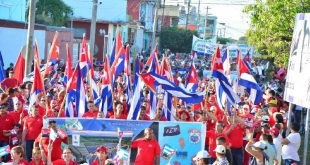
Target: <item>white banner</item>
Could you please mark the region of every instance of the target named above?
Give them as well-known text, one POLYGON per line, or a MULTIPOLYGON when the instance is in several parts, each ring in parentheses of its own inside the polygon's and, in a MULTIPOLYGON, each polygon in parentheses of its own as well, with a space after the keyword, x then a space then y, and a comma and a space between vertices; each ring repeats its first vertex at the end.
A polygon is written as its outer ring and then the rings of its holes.
POLYGON ((308 108, 310 108, 310 76, 309 72, 310 68, 310 30, 309 32, 310 26, 310 14, 298 14, 296 17, 294 31, 291 48, 288 68, 285 88, 284 99, 289 102, 295 104, 308 108))
POLYGON ((211 41, 201 39, 195 36, 193 36, 192 46, 192 50, 197 52, 198 55, 211 55, 215 52, 216 48, 216 44, 211 42, 211 41))

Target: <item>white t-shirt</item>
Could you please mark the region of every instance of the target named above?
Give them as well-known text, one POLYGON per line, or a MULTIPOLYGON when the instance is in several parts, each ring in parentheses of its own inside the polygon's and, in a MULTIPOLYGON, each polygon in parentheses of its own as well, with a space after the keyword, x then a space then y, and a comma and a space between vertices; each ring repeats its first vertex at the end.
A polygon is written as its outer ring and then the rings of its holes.
POLYGON ((301 140, 300 134, 298 133, 292 133, 288 135, 287 138, 290 142, 288 145, 283 145, 282 150, 282 158, 285 159, 292 159, 296 161, 300 161, 299 157, 298 152, 300 146, 301 140))
POLYGON ((281 140, 282 138, 280 134, 279 134, 277 138, 273 138, 273 142, 275 146, 277 152, 275 153, 277 154, 276 157, 278 161, 278 164, 281 164, 281 160, 282 148, 281 140))

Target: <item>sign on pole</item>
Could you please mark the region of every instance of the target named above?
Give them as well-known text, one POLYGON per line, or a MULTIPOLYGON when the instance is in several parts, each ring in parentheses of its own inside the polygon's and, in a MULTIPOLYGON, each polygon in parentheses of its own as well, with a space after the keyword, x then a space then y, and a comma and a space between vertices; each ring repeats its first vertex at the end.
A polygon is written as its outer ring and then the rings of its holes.
POLYGON ((192 50, 196 52, 197 52, 198 55, 203 55, 210 56, 215 53, 216 47, 216 43, 206 40, 201 39, 195 36, 193 36, 192 46, 192 50))
POLYGON ((284 99, 289 102, 303 107, 310 108, 310 73, 309 75, 310 66, 310 14, 298 14, 296 17, 294 31, 291 48, 290 53, 289 63, 287 72, 286 83, 285 88, 284 99))

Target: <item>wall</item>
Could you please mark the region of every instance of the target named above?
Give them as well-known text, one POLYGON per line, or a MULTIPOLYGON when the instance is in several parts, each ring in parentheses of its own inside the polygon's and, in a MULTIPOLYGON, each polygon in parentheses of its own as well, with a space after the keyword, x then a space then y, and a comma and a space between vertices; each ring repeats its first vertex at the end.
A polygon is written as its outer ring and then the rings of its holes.
MULTIPOLYGON (((2 54, 5 66, 5 67, 9 67, 9 63, 15 63, 22 47, 22 46, 26 45, 27 34, 27 30, 25 29, 11 28, 4 27, 0 27, 0 35, 2 39, 0 41, 0 50, 2 54)), ((39 53, 42 60, 44 58, 45 42, 45 30, 35 30, 34 33, 34 37, 38 42, 39 49, 39 53)))

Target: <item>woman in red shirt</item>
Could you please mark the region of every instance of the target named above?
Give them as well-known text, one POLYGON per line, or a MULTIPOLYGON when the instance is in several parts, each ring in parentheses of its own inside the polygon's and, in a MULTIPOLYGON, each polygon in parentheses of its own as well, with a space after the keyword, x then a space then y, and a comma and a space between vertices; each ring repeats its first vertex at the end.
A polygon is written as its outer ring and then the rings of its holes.
POLYGON ((96 154, 98 159, 92 162, 91 165, 104 165, 107 158, 108 149, 107 148, 103 146, 99 146, 96 151, 96 154))
POLYGON ((24 150, 22 146, 16 146, 12 148, 11 151, 11 156, 12 160, 9 161, 13 163, 13 164, 24 165, 28 165, 28 162, 27 161, 23 159, 24 151, 24 150))
POLYGON ((47 164, 50 165, 78 165, 78 163, 74 162, 73 159, 73 153, 71 149, 71 148, 67 147, 69 148, 64 148, 63 152, 62 155, 63 153, 62 159, 59 159, 52 162, 51 159, 52 144, 50 145, 49 146, 48 151, 48 155, 47 164))
MULTIPOLYGON (((33 148, 32 157, 32 161, 28 164, 31 165, 43 165, 45 164, 43 160, 44 153, 44 152, 42 149, 41 151, 39 147, 35 147, 33 148), (42 151, 43 153, 41 153, 42 151)), ((46 162, 46 157, 44 157, 44 158, 46 162)))

